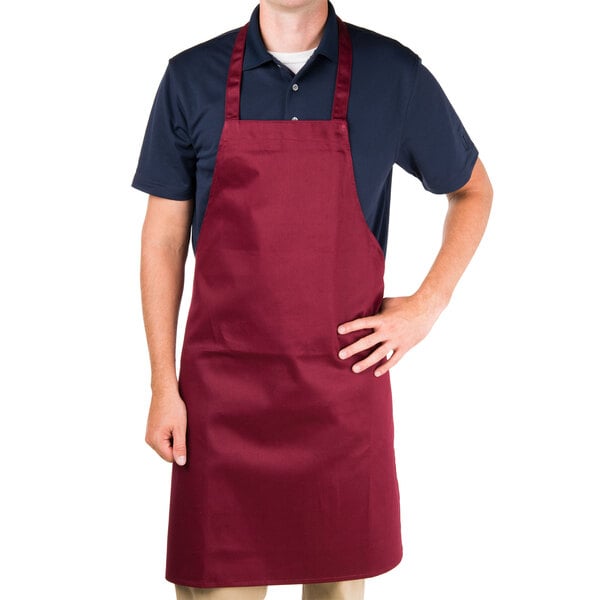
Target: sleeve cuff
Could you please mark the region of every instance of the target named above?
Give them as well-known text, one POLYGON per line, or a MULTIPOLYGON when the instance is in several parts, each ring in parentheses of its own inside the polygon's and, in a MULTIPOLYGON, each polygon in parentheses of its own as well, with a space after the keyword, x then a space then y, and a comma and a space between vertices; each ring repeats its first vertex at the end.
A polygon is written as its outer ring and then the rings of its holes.
POLYGON ((159 197, 176 200, 189 200, 194 198, 194 190, 191 188, 185 188, 170 186, 147 180, 143 178, 136 173, 131 184, 132 187, 148 194, 159 197))
POLYGON ((467 157, 465 164, 462 170, 449 180, 434 184, 423 182, 423 187, 432 193, 437 194, 447 194, 455 191, 459 189, 468 182, 471 176, 474 166, 479 154, 477 149, 474 145, 471 151, 467 157))

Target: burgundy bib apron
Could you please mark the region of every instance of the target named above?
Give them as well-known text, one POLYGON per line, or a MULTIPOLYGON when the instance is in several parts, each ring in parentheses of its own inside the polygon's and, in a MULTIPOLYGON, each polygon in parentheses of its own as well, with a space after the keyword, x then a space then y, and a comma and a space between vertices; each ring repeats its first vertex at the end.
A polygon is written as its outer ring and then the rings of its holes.
POLYGON ((179 384, 188 415, 188 462, 182 467, 173 464, 166 577, 170 582, 197 587, 210 587, 323 582, 375 576, 396 566, 402 558, 399 493, 394 452, 394 431, 389 373, 375 378, 372 367, 356 375, 350 366, 370 353, 370 349, 344 361, 338 357, 338 350, 371 331, 337 334, 338 324, 378 312, 383 298, 384 255, 366 222, 357 195, 346 119, 351 77, 351 44, 346 26, 338 17, 339 49, 337 78, 331 120, 239 120, 242 67, 247 25, 240 29, 233 51, 227 81, 225 118, 209 198, 197 244, 192 299, 183 342, 179 384))

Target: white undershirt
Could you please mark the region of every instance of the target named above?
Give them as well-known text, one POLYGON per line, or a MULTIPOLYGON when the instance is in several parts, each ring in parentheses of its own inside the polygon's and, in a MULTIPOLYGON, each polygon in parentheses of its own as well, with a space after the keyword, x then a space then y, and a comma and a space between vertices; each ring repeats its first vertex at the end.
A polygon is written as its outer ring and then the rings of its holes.
POLYGON ((316 49, 316 47, 310 50, 298 52, 274 52, 270 51, 271 54, 287 67, 295 74, 301 69, 316 49))

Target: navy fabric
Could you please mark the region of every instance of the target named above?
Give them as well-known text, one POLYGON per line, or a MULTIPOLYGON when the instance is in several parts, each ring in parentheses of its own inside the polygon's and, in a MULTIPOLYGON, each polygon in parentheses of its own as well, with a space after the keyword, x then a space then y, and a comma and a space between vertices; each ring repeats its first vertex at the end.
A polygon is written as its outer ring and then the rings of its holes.
MULTIPOLYGON (((417 54, 394 39, 348 23, 353 52, 352 82, 348 110, 348 124, 357 190, 366 222, 386 253, 392 169, 395 163, 420 180, 425 189, 439 195, 455 191, 469 180, 478 152, 443 90, 417 54)), ((170 58, 154 99, 132 186, 149 194, 175 200, 195 199, 191 238, 194 252, 208 198, 224 116, 225 88, 230 57, 238 28, 183 51, 170 58)), ((323 36, 316 51, 296 75, 266 50, 259 29, 259 5, 251 16, 244 58, 240 113, 240 119, 330 119, 337 64, 338 32, 334 8, 329 2, 329 12, 323 36)))

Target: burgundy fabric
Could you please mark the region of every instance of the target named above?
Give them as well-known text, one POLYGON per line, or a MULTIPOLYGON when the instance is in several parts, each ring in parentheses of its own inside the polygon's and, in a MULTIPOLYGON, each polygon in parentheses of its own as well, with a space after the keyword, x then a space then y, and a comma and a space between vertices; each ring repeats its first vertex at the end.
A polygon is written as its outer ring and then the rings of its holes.
POLYGON ((339 323, 378 312, 383 296, 384 256, 362 213, 355 184, 346 117, 351 71, 351 45, 345 24, 338 19, 340 38, 337 83, 331 121, 239 120, 239 99, 246 28, 241 29, 232 54, 227 94, 226 118, 221 137, 210 196, 198 242, 192 297, 181 356, 180 391, 188 409, 188 462, 183 468, 173 464, 166 575, 171 582, 197 587, 237 586, 331 581, 368 577, 390 570, 401 561, 400 504, 394 452, 394 431, 389 373, 375 378, 372 368, 356 375, 350 367, 370 351, 344 361, 337 356, 339 349, 369 332, 338 335, 339 323))

